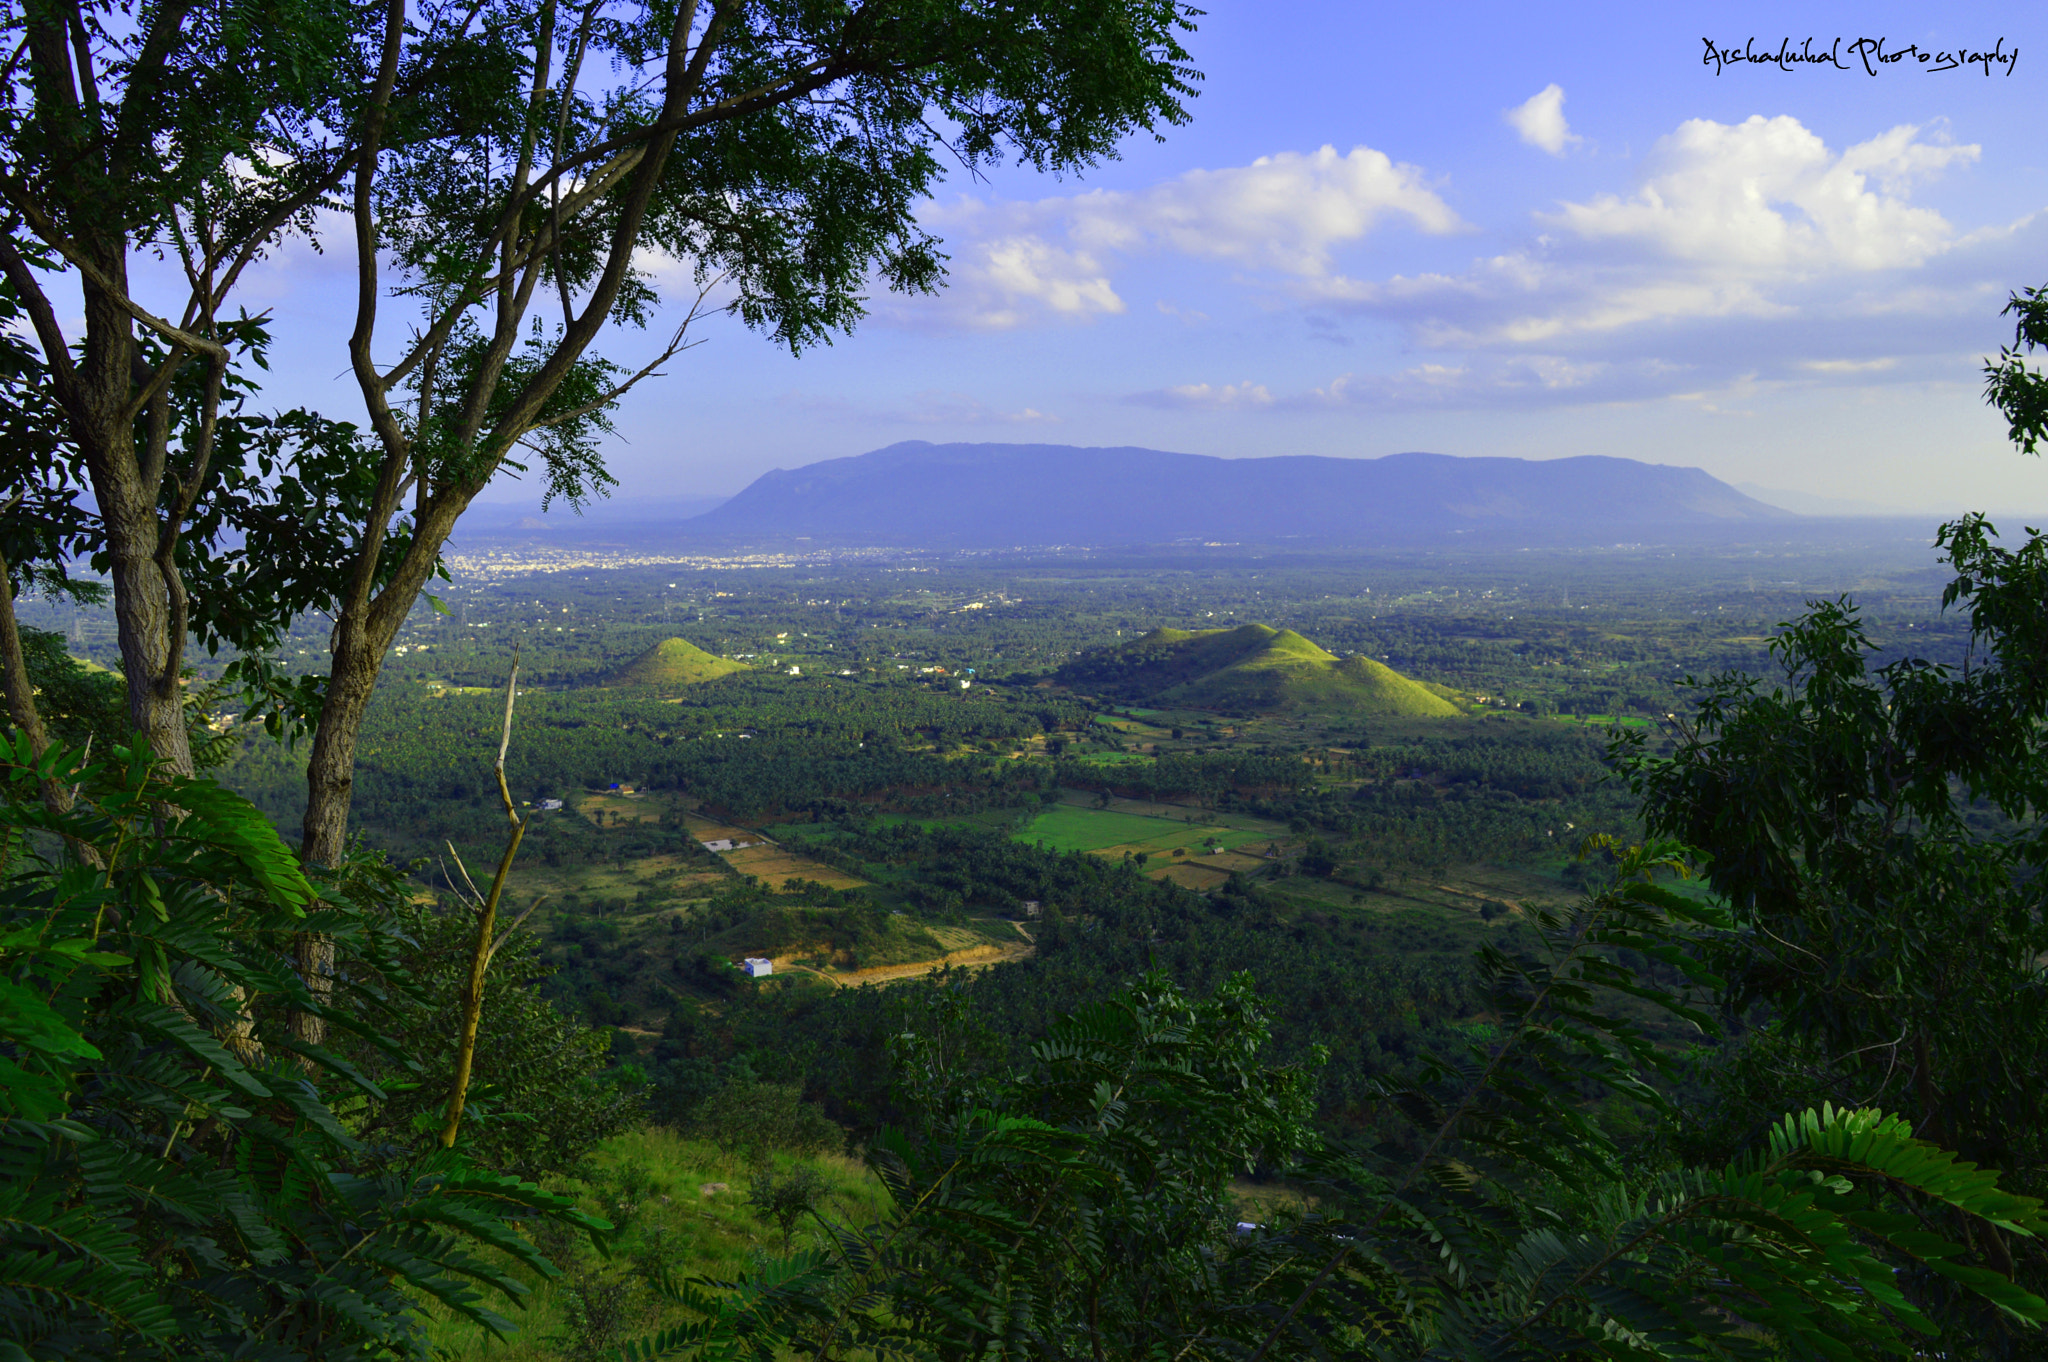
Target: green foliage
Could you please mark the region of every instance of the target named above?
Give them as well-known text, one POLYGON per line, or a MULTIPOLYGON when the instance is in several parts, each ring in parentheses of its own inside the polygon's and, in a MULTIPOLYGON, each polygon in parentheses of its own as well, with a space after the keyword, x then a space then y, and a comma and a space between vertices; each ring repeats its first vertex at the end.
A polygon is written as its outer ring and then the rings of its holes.
POLYGON ((713 1142, 722 1152, 742 1154, 750 1160, 760 1160, 772 1151, 804 1155, 833 1151, 844 1144, 844 1135, 816 1104, 803 1102, 800 1086, 737 1078, 710 1095, 697 1110, 693 1121, 694 1133, 713 1142))
POLYGON ((2029 366, 2026 357, 2048 345, 2048 287, 2033 287, 2012 293, 2003 315, 2016 316, 2014 345, 2002 347, 1999 357, 1985 364, 1987 403, 1997 408, 2008 420, 2010 440, 2024 453, 2037 455, 2042 439, 2048 439, 2048 379, 2029 366))
POLYGON ((800 1163, 784 1172, 764 1162, 749 1180, 748 1203, 762 1219, 774 1225, 782 1235, 782 1253, 787 1254, 796 1227, 806 1217, 816 1214, 828 1187, 815 1169, 800 1163))
POLYGON ((1307 1125, 1309 1072, 1264 1068, 1265 1015, 1243 979, 1196 1004, 1158 975, 1053 1027, 1022 1071, 1006 1073, 960 997, 935 989, 895 1042, 898 1076, 917 1119, 909 1131, 881 1136, 872 1156, 894 1199, 893 1213, 871 1227, 835 1226, 835 1243, 729 1282, 695 1280, 666 1288, 701 1319, 621 1351, 622 1358, 853 1354, 1239 1358, 1324 1357, 1330 1349, 1373 1359, 1851 1357, 1871 1351, 1910 1356, 1910 1337, 1936 1328, 1905 1288, 1899 1267, 1937 1275, 2023 1331, 2048 1319, 2048 1301, 1971 1261, 1967 1242, 1991 1231, 2028 1241, 2048 1228, 2041 1206, 1878 1110, 1823 1107, 1778 1121, 1762 1149, 1719 1168, 1632 1168, 1601 1115, 1617 1101, 1663 1105, 1649 1078, 1671 1063, 1613 1003, 1620 995, 1704 1025, 1690 994, 1719 985, 1688 950, 1696 936, 1729 931, 1728 920, 1655 882, 1683 866, 1670 846, 1624 852, 1615 885, 1569 914, 1542 919, 1540 955, 1485 951, 1481 964, 1497 1028, 1382 1093, 1411 1122, 1411 1137, 1366 1151, 1319 1147, 1307 1125), (1232 1171, 1299 1159, 1313 1208, 1249 1228, 1231 1225, 1225 1196, 1232 1171), (1627 953, 1670 970, 1668 984, 1619 963, 1627 953))
MULTIPOLYGON (((1766 1007, 1779 1028, 1750 1042, 1770 1049, 1794 1041, 1802 1062, 1774 1066, 1834 1102, 1877 1101, 1911 1112, 1916 1130, 2001 1173, 2018 1191, 2048 1192, 2048 1094, 2039 1077, 2048 1059, 2048 1005, 2041 988, 2048 933, 2041 906, 2048 849, 2037 812, 2048 805, 2048 761, 2041 724, 2048 711, 2048 545, 2036 535, 2014 550, 1998 546, 1980 517, 1945 526, 1939 539, 1957 574, 1944 599, 1965 604, 1980 657, 1966 669, 1909 657, 1871 669, 1872 644, 1853 604, 1824 601, 1786 627, 1772 647, 1785 668, 1781 685, 1727 673, 1705 683, 1697 718, 1669 760, 1652 759, 1627 739, 1616 750, 1653 828, 1682 837, 1708 854, 1707 880, 1733 907, 1737 933, 1709 944, 1731 1010, 1766 1007), (1987 807, 2005 815, 1998 827, 1977 816, 1987 807)), ((1958 1338, 2011 1341, 2005 1322, 1938 1278, 1912 1282, 1920 1304, 1958 1338)), ((2048 1252, 1992 1229, 1982 1236, 1983 1261, 2039 1292, 2048 1291, 2048 1252)), ((1756 1122, 1757 1072, 1731 1061, 1724 1128, 1756 1122)))
MULTIPOLYGON (((896 1044, 897 1062, 920 1116, 916 1128, 879 1138, 874 1161, 895 1202, 891 1215, 869 1227, 835 1226, 833 1247, 768 1267, 742 1283, 688 1282, 669 1291, 710 1318, 623 1351, 634 1358, 682 1355, 706 1348, 793 1346, 816 1355, 1067 1351, 1079 1340, 1118 1356, 1136 1356, 1217 1318, 1208 1303, 1222 1288, 1253 1286, 1262 1274, 1232 1247, 1226 1204, 1231 1173, 1261 1159, 1285 1160, 1307 1143, 1309 1072, 1266 1068, 1257 1061, 1267 1028, 1242 980, 1197 1003, 1156 975, 1118 998, 1054 1026, 1023 1071, 1008 1075, 973 1063, 972 1020, 957 999, 939 991, 896 1044)), ((1234 1333, 1243 1338, 1255 1318, 1247 1313, 1234 1333)))
MULTIPOLYGON (((326 678, 288 669, 274 657, 295 618, 329 618, 339 611, 356 547, 363 540, 374 501, 376 472, 369 445, 359 428, 298 408, 280 415, 231 413, 220 421, 213 476, 180 542, 180 570, 196 603, 195 632, 211 653, 231 649, 223 677, 245 697, 246 719, 261 719, 271 737, 295 735, 320 713, 326 678)), ((403 517, 382 529, 372 581, 379 587, 390 579, 414 541, 410 519, 403 517)), ((447 571, 436 561, 432 572, 445 579, 447 571)))
MULTIPOLYGON (((1478 935, 1516 936, 1520 918, 1486 929, 1468 915, 1452 921, 1420 912, 1333 913, 1301 910, 1260 883, 1225 887, 1206 897, 1093 855, 1057 855, 989 831, 904 824, 844 831, 829 843, 866 875, 899 877, 893 887, 912 912, 938 913, 955 904, 1020 916, 1024 900, 1041 901, 1044 916, 1027 924, 1036 953, 1030 960, 957 975, 950 984, 1005 1042, 1010 1060, 1023 1062, 1029 1044, 1063 1016, 1105 1001, 1150 968, 1164 971, 1189 991, 1207 992, 1246 970, 1272 1014, 1274 1056, 1283 1063, 1305 1063, 1318 1045, 1330 1054, 1316 1094, 1322 1121, 1353 1130, 1376 1123, 1372 1075, 1411 1066, 1427 1050, 1456 1042, 1456 1025, 1484 1006, 1469 959, 1478 935)), ((896 990, 741 989, 710 1008, 680 1007, 646 984, 653 974, 644 957, 624 954, 605 977, 641 981, 642 1025, 665 1027, 651 1054, 659 1086, 692 1092, 703 1082, 702 1067, 746 1061, 758 1075, 785 1082, 802 1081, 840 1123, 865 1131, 907 1118, 885 1093, 879 1057, 899 1027, 884 1003, 896 990)))
MULTIPOLYGON (((537 987, 550 973, 531 934, 516 932, 496 954, 487 973, 464 1126, 465 1148, 481 1164, 531 1179, 554 1175, 577 1164, 601 1141, 633 1125, 642 1110, 637 1085, 611 1065, 611 1033, 564 1016, 537 987)), ((352 1038, 337 1046, 384 1094, 360 1101, 362 1133, 400 1144, 421 1144, 445 1111, 458 1040, 455 1024, 468 978, 475 927, 466 914, 444 913, 412 899, 412 889, 389 870, 358 873, 383 878, 384 928, 394 936, 388 981, 374 966, 359 967, 367 982, 386 982, 389 1004, 380 1021, 387 1045, 352 1038)))
MULTIPOLYGON (((18 629, 31 683, 35 687, 37 710, 53 740, 82 748, 89 742, 118 746, 125 743, 131 731, 126 688, 119 674, 83 665, 68 653, 61 634, 22 626, 18 629)), ((218 682, 188 687, 184 695, 185 723, 195 765, 204 770, 226 762, 233 746, 232 737, 211 727, 214 707, 222 701, 228 687, 218 682)), ((11 731, 11 726, 0 722, 0 731, 11 731)))
POLYGON ((493 1332, 512 1328, 490 1299, 524 1294, 507 1263, 544 1275, 554 1269, 519 1233, 518 1222, 538 1215, 593 1229, 603 1224, 528 1182, 477 1170, 457 1153, 416 1157, 358 1140, 315 1084, 328 1081, 376 1100, 382 1091, 338 1054, 295 1041, 279 1022, 286 1007, 326 1013, 332 1026, 389 1047, 371 1024, 385 1000, 342 975, 348 1006, 321 1007, 290 967, 294 932, 331 933, 347 958, 383 960, 391 943, 349 899, 315 885, 252 807, 205 780, 164 778, 144 759, 106 750, 95 764, 54 745, 39 764, 18 738, 1 766, 0 849, 7 879, 0 893, 0 1346, 15 1356, 359 1358, 427 1355, 419 1304, 429 1299, 493 1332), (37 783, 59 772, 81 786, 77 807, 60 817, 42 807, 37 783))
MULTIPOLYGON (((566 795, 628 779, 648 788, 686 788, 708 805, 740 818, 811 808, 846 808, 847 802, 910 791, 946 791, 955 806, 1006 802, 1036 784, 1037 772, 989 757, 955 760, 921 748, 994 738, 1018 741, 1080 709, 1036 700, 1002 703, 971 702, 910 685, 742 672, 690 686, 676 704, 626 689, 523 694, 507 772, 516 795, 566 795)), ((437 855, 444 839, 495 848, 503 840, 491 768, 502 700, 472 695, 429 696, 413 686, 388 685, 378 691, 365 723, 354 780, 356 818, 393 854, 437 855)), ((237 757, 236 778, 276 821, 295 825, 303 807, 303 769, 260 742, 237 757)), ((580 818, 537 822, 522 853, 547 862, 615 857, 579 836, 580 818)))
POLYGON ((89 669, 68 654, 61 634, 22 626, 19 630, 24 657, 35 693, 37 710, 53 740, 81 748, 90 738, 100 743, 119 742, 129 730, 126 689, 118 675, 101 669, 89 669))

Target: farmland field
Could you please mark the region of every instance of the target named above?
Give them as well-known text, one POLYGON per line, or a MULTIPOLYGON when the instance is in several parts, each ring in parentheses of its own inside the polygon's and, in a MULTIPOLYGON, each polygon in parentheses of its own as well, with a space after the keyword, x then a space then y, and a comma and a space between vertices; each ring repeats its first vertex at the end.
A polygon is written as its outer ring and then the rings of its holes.
POLYGON ((629 796, 597 792, 574 801, 577 812, 596 822, 601 816, 614 824, 637 823, 659 823, 663 815, 672 809, 668 798, 652 798, 636 795, 629 796))
POLYGON ((868 881, 772 844, 764 844, 721 854, 724 859, 742 874, 756 876, 769 885, 779 886, 791 878, 809 880, 838 890, 863 887, 868 881))
POLYGON ((1124 852, 1167 853, 1184 847, 1191 858, 1205 853, 1208 846, 1219 845, 1232 850, 1256 844, 1261 846, 1284 834, 1277 826, 1255 819, 1198 814, 1193 822, 1112 808, 1100 809, 1065 803, 1040 813, 1014 835, 1020 840, 1058 851, 1082 851, 1120 857, 1124 852))
MULTIPOLYGON (((599 864, 551 867, 530 859, 517 865, 513 893, 524 898, 542 897, 554 908, 572 902, 593 913, 617 913, 635 911, 642 895, 651 891, 663 905, 709 897, 727 877, 714 867, 702 868, 676 855, 659 855, 599 864)), ((472 875, 479 867, 470 865, 472 875)))

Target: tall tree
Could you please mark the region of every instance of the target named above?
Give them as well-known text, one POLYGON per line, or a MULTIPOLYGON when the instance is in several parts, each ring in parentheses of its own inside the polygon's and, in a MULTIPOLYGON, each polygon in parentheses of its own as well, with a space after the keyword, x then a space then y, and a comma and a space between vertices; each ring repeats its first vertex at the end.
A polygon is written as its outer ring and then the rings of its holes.
POLYGON ((1132 132, 1183 122, 1194 77, 1179 41, 1196 12, 1177 0, 1039 0, 996 8, 960 0, 506 0, 488 5, 388 1, 368 95, 354 124, 348 191, 358 266, 358 308, 348 353, 366 408, 376 474, 338 606, 330 677, 311 752, 303 854, 318 862, 339 856, 345 840, 356 737, 384 655, 430 576, 456 520, 494 475, 527 455, 541 459, 550 496, 583 497, 607 482, 595 443, 611 404, 685 344, 680 327, 651 363, 629 370, 592 350, 606 330, 648 326, 658 310, 656 259, 675 261, 699 292, 796 353, 854 325, 874 284, 918 293, 939 286, 943 256, 913 212, 938 179, 942 152, 971 170, 1011 153, 1040 170, 1071 171, 1111 156, 1132 132), (458 41, 484 53, 458 80, 478 115, 437 137, 416 137, 401 93, 410 72, 458 41), (379 347, 388 269, 407 310, 403 343, 379 347))
POLYGON ((92 546, 110 571, 134 726, 174 768, 190 767, 178 691, 188 631, 259 654, 285 615, 319 605, 336 615, 330 683, 296 699, 321 706, 310 763, 305 855, 332 861, 345 835, 355 737, 383 657, 471 498, 521 451, 542 461, 550 494, 579 499, 607 483, 596 444, 614 402, 684 345, 680 328, 653 363, 628 371, 591 349, 606 330, 650 325, 660 304, 652 261, 665 256, 749 324, 797 352, 853 325, 871 286, 930 291, 942 279, 942 255, 912 215, 949 154, 970 171, 1012 153, 1040 170, 1070 171, 1109 157, 1132 132, 1183 122, 1194 76, 1179 41, 1196 12, 1175 0, 1043 0, 995 9, 959 0, 601 0, 350 6, 338 0, 82 5, 75 0, 0 0, 22 42, 0 105, 0 271, 22 302, 96 515, 92 546), (309 417, 262 431, 227 426, 237 362, 260 357, 265 322, 227 313, 235 286, 286 234, 346 222, 357 250, 358 309, 347 352, 366 407, 363 433, 309 417), (188 545, 229 525, 254 535, 232 571, 188 545), (83 300, 83 335, 66 335, 56 299, 75 286, 83 300), (378 331, 394 294, 407 314, 402 341, 378 331), (145 257, 176 261, 175 282, 145 257))
MULTIPOLYGON (((181 693, 184 647, 194 608, 179 564, 181 533, 213 470, 220 413, 235 358, 260 340, 260 325, 223 311, 240 277, 289 229, 303 227, 349 166, 347 137, 308 121, 314 105, 332 105, 354 62, 348 6, 328 0, 246 6, 185 0, 163 5, 82 5, 73 0, 9 0, 0 13, 19 44, 0 91, 0 269, 34 333, 48 393, 62 414, 67 452, 40 469, 68 463, 81 471, 96 511, 91 544, 110 572, 132 722, 161 758, 180 771, 192 767, 181 693), (160 286, 174 304, 153 306, 138 279, 163 276, 144 257, 176 260, 179 281, 160 286), (83 334, 66 335, 57 300, 78 292, 83 334)), ((68 489, 48 509, 75 505, 76 483, 58 479, 68 489)))

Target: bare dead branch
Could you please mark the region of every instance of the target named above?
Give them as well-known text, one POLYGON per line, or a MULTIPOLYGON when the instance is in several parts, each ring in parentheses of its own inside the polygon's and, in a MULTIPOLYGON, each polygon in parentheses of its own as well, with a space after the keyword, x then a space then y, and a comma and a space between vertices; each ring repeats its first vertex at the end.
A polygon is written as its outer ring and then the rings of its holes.
POLYGON ((518 655, 517 648, 507 684, 501 738, 494 769, 510 828, 510 834, 491 887, 479 908, 469 976, 463 1000, 463 1014, 454 1074, 440 1143, 445 1149, 453 1146, 457 1137, 472 1069, 487 969, 496 952, 539 903, 539 898, 507 930, 504 939, 494 939, 495 919, 509 873, 526 828, 509 793, 504 770, 517 691, 518 655))

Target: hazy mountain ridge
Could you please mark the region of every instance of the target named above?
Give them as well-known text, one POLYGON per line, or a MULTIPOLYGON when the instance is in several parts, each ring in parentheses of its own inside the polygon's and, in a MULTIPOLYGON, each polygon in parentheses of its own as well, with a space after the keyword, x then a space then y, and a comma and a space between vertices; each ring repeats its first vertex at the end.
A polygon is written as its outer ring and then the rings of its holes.
POLYGON ((1048 445, 932 444, 913 440, 864 454, 766 473, 725 504, 678 527, 692 536, 804 537, 866 543, 1088 544, 1275 541, 1366 542, 1503 529, 1539 532, 1564 528, 1597 529, 1623 539, 1641 527, 1722 525, 1797 520, 1794 514, 1753 499, 1699 470, 1600 456, 1542 460, 1407 453, 1369 459, 1300 456, 1230 459, 1129 447, 1093 448, 1048 445))
POLYGON ((1253 623, 1231 629, 1188 631, 1162 627, 1128 643, 1088 653, 1056 673, 1062 683, 1124 701, 1227 711, 1265 712, 1304 710, 1450 718, 1461 711, 1417 682, 1372 659, 1356 656, 1340 659, 1298 633, 1253 623))

